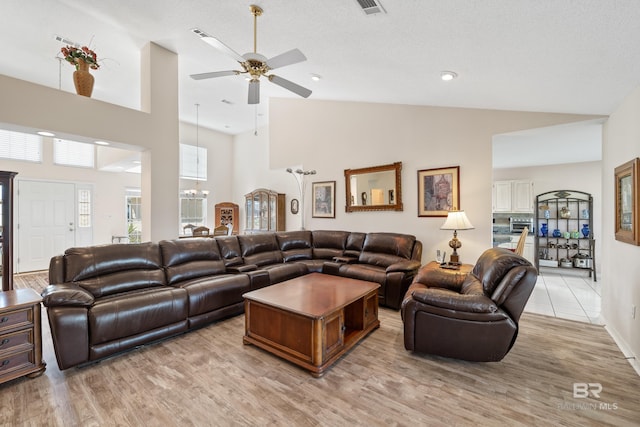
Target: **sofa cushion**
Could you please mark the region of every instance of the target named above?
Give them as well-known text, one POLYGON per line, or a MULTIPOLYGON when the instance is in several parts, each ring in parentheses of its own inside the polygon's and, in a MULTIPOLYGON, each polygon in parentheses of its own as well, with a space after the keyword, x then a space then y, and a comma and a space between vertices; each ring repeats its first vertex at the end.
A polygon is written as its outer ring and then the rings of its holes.
POLYGON ((379 283, 382 290, 386 282, 387 276, 384 268, 366 264, 339 264, 339 272, 340 276, 346 277, 379 283))
POLYGON ((263 268, 269 275, 270 284, 274 284, 297 277, 308 274, 308 270, 307 265, 303 262, 289 262, 291 263, 274 264, 263 267, 263 268))
POLYGON ((110 296, 97 301, 88 313, 90 345, 99 344, 130 336, 185 320, 187 316, 187 294, 186 290, 169 287, 148 289, 110 296))
POLYGON ((244 235, 237 236, 240 245, 242 256, 246 264, 254 264, 260 267, 266 265, 283 263, 283 258, 276 238, 275 233, 264 233, 266 234, 244 235))
POLYGON ((200 277, 225 273, 225 265, 221 258, 216 241, 212 238, 187 238, 185 239, 165 240, 160 242, 160 246, 168 284, 173 285, 182 281, 200 277))
POLYGON ((319 230, 317 231, 312 231, 313 255, 313 259, 331 259, 334 257, 343 255, 345 248, 347 239, 350 233, 343 231, 319 230))
POLYGON ((311 231, 299 230, 298 231, 284 232, 279 232, 275 234, 281 250, 284 262, 289 262, 307 259, 312 259, 311 236, 311 231))
POLYGON ((244 263, 241 251, 240 244, 236 236, 227 236, 225 237, 216 237, 215 239, 218 245, 220 253, 223 259, 226 266, 231 267, 241 265, 244 263))
POLYGON ((529 266, 531 265, 525 258, 514 256, 513 252, 502 248, 495 248, 495 250, 489 251, 485 251, 480 257, 476 263, 471 273, 482 282, 485 295, 492 296, 494 292, 508 271, 517 266, 529 266))
POLYGON ((117 244, 72 248, 65 250, 64 261, 65 267, 64 282, 72 282, 88 291, 96 298, 132 290, 162 286, 166 283, 162 268, 159 245, 148 242, 139 244, 117 244))
POLYGON ((242 295, 250 290, 250 280, 248 275, 244 274, 231 275, 224 274, 214 276, 198 278, 182 282, 179 286, 187 291, 188 295, 188 315, 191 317, 236 304, 243 301, 242 295))
POLYGON ((163 286, 167 283, 163 269, 157 269, 153 270, 128 270, 104 275, 84 280, 77 281, 74 283, 92 294, 94 298, 100 298, 110 295, 142 289, 163 286))
POLYGON ((115 244, 70 248, 65 251, 65 267, 64 282, 74 282, 125 270, 149 270, 163 268, 158 243, 147 242, 138 244, 115 244))
POLYGON ((387 267, 392 264, 405 260, 411 259, 412 252, 415 241, 415 236, 392 233, 368 233, 365 239, 362 252, 359 258, 359 263, 369 264, 383 267, 387 267))
POLYGON ((358 258, 362 250, 366 236, 366 233, 354 232, 348 234, 349 235, 347 239, 344 254, 345 256, 358 258))

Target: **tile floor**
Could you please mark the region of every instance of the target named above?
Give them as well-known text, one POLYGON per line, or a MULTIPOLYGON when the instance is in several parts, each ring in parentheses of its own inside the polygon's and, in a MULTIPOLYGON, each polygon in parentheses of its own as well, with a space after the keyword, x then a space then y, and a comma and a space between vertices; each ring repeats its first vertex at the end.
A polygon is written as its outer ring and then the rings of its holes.
POLYGON ((553 268, 541 268, 534 290, 525 308, 525 312, 535 313, 594 324, 605 324, 600 315, 601 311, 601 291, 602 277, 598 276, 598 282, 593 281, 593 278, 588 276, 588 271, 580 270, 561 270, 553 268))

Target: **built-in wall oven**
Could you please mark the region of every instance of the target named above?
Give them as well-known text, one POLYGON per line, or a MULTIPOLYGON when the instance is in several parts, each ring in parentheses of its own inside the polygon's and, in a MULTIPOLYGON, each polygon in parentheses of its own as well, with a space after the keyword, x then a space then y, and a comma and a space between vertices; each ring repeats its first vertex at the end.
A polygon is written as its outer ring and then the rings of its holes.
POLYGON ((534 218, 511 217, 509 218, 510 232, 513 233, 521 233, 526 226, 530 233, 535 233, 534 224, 534 218))

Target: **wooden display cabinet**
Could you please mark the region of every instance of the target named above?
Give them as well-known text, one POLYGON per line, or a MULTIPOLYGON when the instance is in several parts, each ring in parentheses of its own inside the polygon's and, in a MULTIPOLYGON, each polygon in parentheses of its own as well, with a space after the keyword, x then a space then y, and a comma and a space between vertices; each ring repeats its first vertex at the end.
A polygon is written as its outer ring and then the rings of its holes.
POLYGON ((245 206, 246 212, 245 233, 249 234, 265 232, 281 231, 285 231, 285 221, 286 217, 285 206, 285 195, 268 189, 257 189, 245 195, 245 206))
POLYGON ((18 172, 0 171, 0 204, 1 208, 0 227, 0 258, 1 262, 0 269, 0 274, 2 277, 2 290, 5 291, 13 289, 13 186, 14 178, 18 172))
POLYGON ((214 228, 224 224, 225 226, 229 223, 233 224, 232 234, 236 236, 239 232, 239 207, 237 204, 229 202, 224 202, 214 205, 215 216, 214 228))

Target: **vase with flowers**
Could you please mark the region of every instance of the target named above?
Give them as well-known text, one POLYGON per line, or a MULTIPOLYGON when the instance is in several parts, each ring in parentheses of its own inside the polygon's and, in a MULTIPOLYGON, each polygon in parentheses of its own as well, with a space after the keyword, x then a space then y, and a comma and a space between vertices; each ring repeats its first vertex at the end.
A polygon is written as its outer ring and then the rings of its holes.
POLYGON ((76 70, 73 75, 73 79, 77 94, 89 97, 91 96, 94 84, 94 78, 89 71, 89 69, 97 70, 100 66, 98 63, 96 53, 85 45, 79 48, 74 46, 68 46, 60 48, 65 60, 76 67, 76 70))

